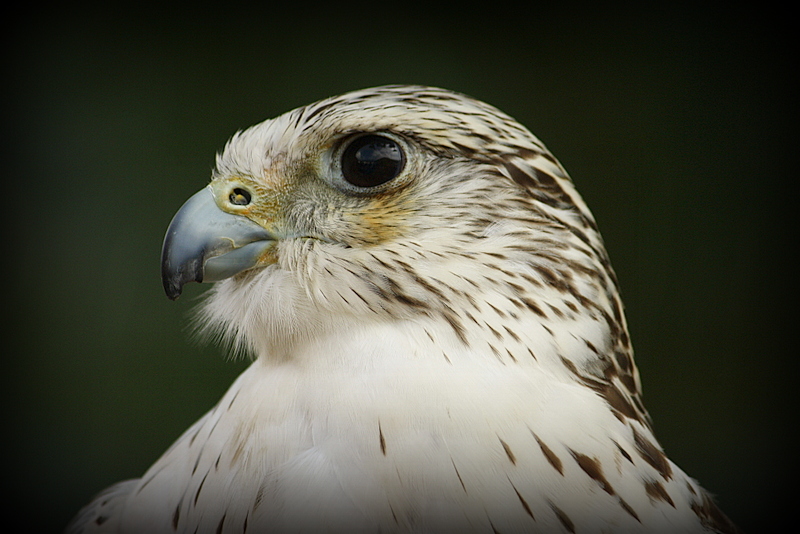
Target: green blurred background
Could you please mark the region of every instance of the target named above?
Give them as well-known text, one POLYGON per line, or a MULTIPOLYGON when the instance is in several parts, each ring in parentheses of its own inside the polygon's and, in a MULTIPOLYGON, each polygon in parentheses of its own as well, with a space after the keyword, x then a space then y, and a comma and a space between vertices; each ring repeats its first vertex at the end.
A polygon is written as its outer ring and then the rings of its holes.
POLYGON ((213 405, 246 363, 226 360, 220 348, 191 343, 188 316, 204 288, 194 284, 177 303, 165 299, 158 274, 162 235, 178 206, 208 180, 216 152, 236 130, 326 96, 384 83, 421 83, 456 89, 494 104, 527 125, 561 159, 597 217, 622 286, 648 407, 663 447, 678 464, 716 495, 725 511, 750 532, 760 531, 792 508, 797 492, 783 489, 796 474, 796 347, 788 343, 788 330, 796 326, 797 272, 788 259, 799 242, 790 214, 794 203, 796 86, 787 79, 797 73, 788 14, 765 9, 680 7, 529 7, 512 11, 489 4, 462 5, 454 12, 405 5, 260 7, 230 4, 151 10, 140 4, 95 9, 27 7, 4 23, 5 280, 4 443, 10 513, 30 532, 58 531, 94 493, 117 480, 140 475, 186 427, 213 405))

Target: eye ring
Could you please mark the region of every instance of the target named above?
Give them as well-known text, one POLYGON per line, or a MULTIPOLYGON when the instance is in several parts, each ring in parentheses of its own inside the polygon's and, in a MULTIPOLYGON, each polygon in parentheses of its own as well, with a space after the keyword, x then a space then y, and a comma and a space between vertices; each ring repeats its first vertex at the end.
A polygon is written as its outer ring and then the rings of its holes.
POLYGON ((354 138, 344 150, 341 157, 341 170, 343 178, 351 185, 361 188, 370 188, 379 186, 395 178, 403 171, 406 161, 404 150, 398 142, 388 136, 376 134, 366 134, 354 138))

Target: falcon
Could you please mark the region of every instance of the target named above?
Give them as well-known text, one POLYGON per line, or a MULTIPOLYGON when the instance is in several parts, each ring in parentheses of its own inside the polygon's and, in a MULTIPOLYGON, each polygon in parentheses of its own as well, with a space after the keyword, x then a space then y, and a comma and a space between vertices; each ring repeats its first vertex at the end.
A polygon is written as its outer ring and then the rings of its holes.
POLYGON ((141 478, 122 482, 103 491, 67 527, 71 533, 413 532, 558 533, 641 532, 736 532, 736 528, 701 487, 667 457, 655 437, 645 408, 617 282, 594 219, 561 164, 530 131, 496 108, 466 96, 438 88, 395 85, 357 91, 302 107, 235 134, 218 156, 210 183, 186 202, 171 222, 162 247, 162 277, 167 296, 175 300, 188 282, 214 282, 200 311, 199 328, 252 355, 253 361, 214 408, 188 429, 141 478))

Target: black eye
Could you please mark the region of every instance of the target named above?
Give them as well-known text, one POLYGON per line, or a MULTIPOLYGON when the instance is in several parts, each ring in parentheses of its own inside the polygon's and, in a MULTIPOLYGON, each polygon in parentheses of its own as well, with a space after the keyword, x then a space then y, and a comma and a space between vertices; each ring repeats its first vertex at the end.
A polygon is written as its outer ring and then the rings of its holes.
POLYGON ((378 135, 364 135, 353 140, 343 153, 341 163, 342 172, 346 182, 359 187, 373 187, 385 183, 399 175, 405 164, 405 156, 399 144, 390 138, 378 135))

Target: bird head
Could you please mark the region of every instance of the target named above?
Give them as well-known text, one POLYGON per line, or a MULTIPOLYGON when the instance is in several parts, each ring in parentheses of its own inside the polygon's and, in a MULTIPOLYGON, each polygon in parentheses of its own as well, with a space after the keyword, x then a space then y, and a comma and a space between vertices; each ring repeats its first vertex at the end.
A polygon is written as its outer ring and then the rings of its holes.
POLYGON ((488 305, 512 314, 515 306, 537 307, 544 315, 547 302, 558 302, 559 314, 570 314, 585 302, 610 293, 615 283, 594 220, 561 165, 532 133, 496 108, 466 96, 445 90, 418 86, 387 86, 353 92, 302 107, 233 135, 218 158, 211 182, 178 210, 167 232, 162 253, 162 277, 168 298, 176 299, 187 282, 217 282, 204 308, 208 320, 252 346, 255 329, 274 337, 311 329, 333 318, 364 316, 391 319, 436 315, 448 321, 459 336, 466 339, 469 308, 488 305))

